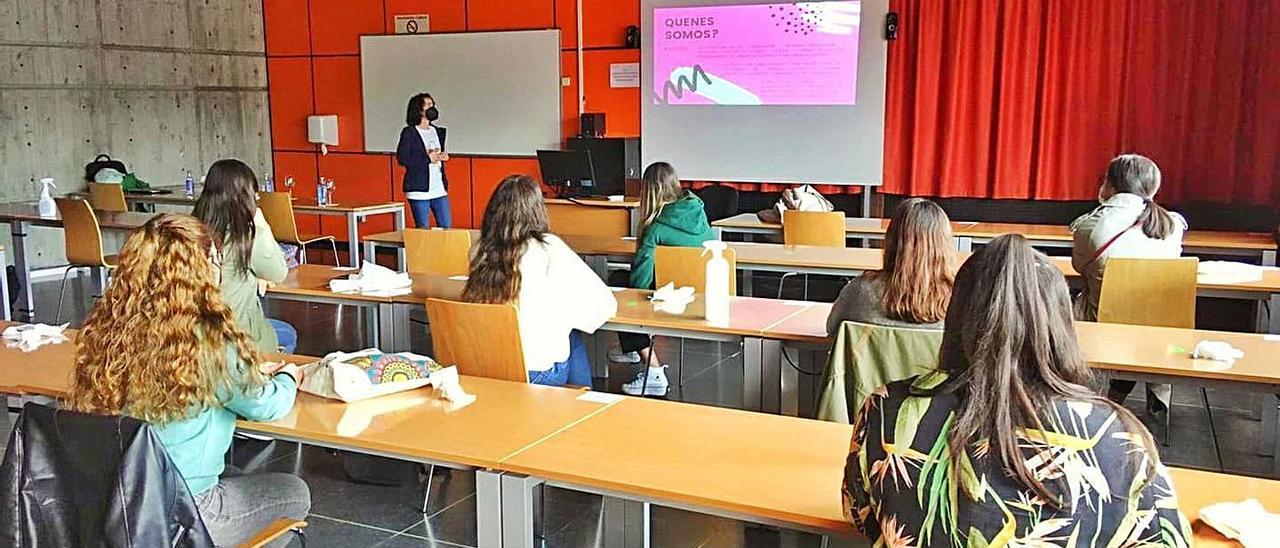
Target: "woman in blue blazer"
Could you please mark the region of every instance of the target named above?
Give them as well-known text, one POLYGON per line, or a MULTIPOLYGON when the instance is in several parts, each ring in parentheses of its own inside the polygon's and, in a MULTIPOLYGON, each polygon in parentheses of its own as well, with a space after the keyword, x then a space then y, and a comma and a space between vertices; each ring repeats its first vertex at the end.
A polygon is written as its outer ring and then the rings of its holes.
POLYGON ((406 114, 406 125, 401 132, 397 149, 397 162, 405 168, 403 190, 417 228, 428 228, 428 215, 434 216, 436 227, 451 228, 451 211, 447 190, 448 181, 443 166, 450 156, 445 151, 446 129, 433 124, 438 118, 438 111, 430 94, 422 93, 413 96, 408 103, 406 114))

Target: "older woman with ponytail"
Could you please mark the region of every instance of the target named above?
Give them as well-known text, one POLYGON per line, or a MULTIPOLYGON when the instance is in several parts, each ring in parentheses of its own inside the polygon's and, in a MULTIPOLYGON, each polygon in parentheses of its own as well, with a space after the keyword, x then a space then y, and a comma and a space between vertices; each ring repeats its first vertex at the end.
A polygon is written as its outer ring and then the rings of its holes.
MULTIPOLYGON (((1111 160, 1099 191, 1100 206, 1075 220, 1070 227, 1074 237, 1072 264, 1085 280, 1084 289, 1074 304, 1076 319, 1096 321, 1101 287, 1106 263, 1109 258, 1175 258, 1181 255, 1183 237, 1188 225, 1181 215, 1168 211, 1153 200, 1161 185, 1161 172, 1153 160, 1137 154, 1123 154, 1111 160)), ((1170 385, 1148 385, 1147 409, 1161 413, 1169 407, 1170 385)), ((1112 381, 1109 397, 1117 401, 1123 401, 1135 385, 1132 381, 1112 381)))

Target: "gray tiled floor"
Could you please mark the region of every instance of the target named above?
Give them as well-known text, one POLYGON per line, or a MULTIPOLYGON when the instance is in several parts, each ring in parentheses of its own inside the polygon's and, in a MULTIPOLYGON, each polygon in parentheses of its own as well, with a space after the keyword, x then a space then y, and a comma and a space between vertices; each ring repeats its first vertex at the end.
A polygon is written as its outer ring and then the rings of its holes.
MULTIPOLYGON (((312 489, 313 505, 308 547, 346 546, 475 546, 474 476, 470 473, 437 471, 432 484, 432 498, 427 513, 420 512, 424 478, 416 466, 389 462, 385 468, 400 470, 402 483, 393 487, 352 482, 343 470, 343 456, 320 448, 304 447, 299 457, 294 444, 238 440, 232 462, 250 471, 262 469, 299 472, 312 489)), ((683 378, 683 386, 675 386, 667 398, 728 407, 741 406, 742 357, 732 345, 692 341, 685 343, 682 376, 675 342, 660 338, 658 348, 672 380, 683 378)), ((778 546, 779 533, 768 529, 669 508, 653 508, 653 546, 778 546)), ((319 355, 335 350, 364 347, 364 322, 357 308, 271 302, 268 313, 295 324, 301 334, 300 354, 319 355)), ((1227 471, 1261 476, 1269 473, 1273 459, 1254 454, 1261 427, 1248 410, 1254 397, 1211 390, 1209 394, 1227 471)), ((1168 464, 1213 469, 1218 467, 1209 436, 1208 421, 1197 390, 1175 386, 1171 435, 1161 454, 1168 464)), ((546 546, 594 546, 600 541, 600 500, 599 496, 551 488, 546 493, 546 546)), ((597 378, 597 389, 615 391, 638 370, 634 366, 608 365, 608 378, 597 378)), ((57 282, 36 285, 41 321, 51 321, 57 298, 57 282)), ((842 281, 815 276, 811 278, 810 299, 832 300, 842 281)), ((78 322, 89 305, 88 295, 81 291, 70 295, 65 314, 78 322)), ((1231 326, 1249 316, 1230 306, 1219 306, 1213 321, 1231 326)), ((776 295, 776 278, 759 276, 756 283, 756 295, 776 295)), ((800 298, 804 282, 788 279, 786 297, 800 298)), ((429 347, 424 329, 415 329, 415 350, 429 347)), ((800 546, 819 546, 818 538, 806 535, 800 538, 800 546)), ((1141 400, 1134 396, 1129 403, 1141 418, 1141 400)))

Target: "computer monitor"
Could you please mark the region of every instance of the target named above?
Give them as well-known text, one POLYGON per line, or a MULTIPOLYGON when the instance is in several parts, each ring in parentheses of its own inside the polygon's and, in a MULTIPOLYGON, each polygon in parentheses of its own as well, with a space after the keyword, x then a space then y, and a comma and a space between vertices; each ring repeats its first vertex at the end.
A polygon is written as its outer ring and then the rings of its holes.
POLYGON ((595 195, 599 192, 590 152, 586 150, 538 150, 537 154, 543 182, 554 189, 562 196, 586 196, 595 195))

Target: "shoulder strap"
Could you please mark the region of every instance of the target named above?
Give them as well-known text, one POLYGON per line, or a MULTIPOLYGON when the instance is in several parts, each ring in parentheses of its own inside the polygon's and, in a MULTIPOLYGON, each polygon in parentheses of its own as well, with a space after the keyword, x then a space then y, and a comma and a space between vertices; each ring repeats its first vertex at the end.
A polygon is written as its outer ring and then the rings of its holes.
POLYGON ((1082 269, 1091 265, 1099 259, 1100 257, 1113 243, 1130 230, 1137 227, 1142 223, 1140 219, 1133 224, 1115 235, 1097 249, 1087 262, 1080 268, 1082 269))

